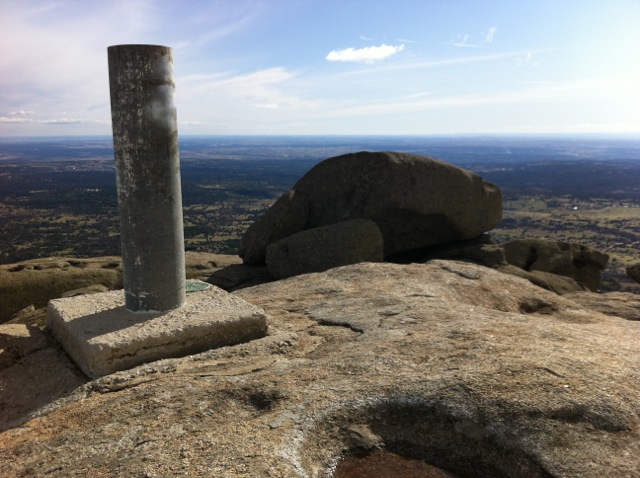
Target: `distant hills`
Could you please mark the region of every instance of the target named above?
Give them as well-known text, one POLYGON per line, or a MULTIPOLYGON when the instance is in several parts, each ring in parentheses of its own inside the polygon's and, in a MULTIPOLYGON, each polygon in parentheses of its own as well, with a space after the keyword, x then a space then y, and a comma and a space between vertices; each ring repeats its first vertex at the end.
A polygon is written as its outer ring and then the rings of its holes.
MULTIPOLYGON (((500 240, 518 239, 525 236, 583 242, 595 248, 607 248, 615 244, 621 255, 617 261, 631 260, 637 248, 623 246, 640 240, 640 224, 635 223, 635 207, 640 208, 640 140, 632 136, 443 136, 436 137, 383 136, 263 136, 239 137, 227 136, 193 137, 180 137, 182 186, 187 250, 235 254, 240 236, 263 211, 317 162, 339 154, 364 150, 409 152, 438 158, 474 171, 501 188, 505 199, 505 219, 495 232, 500 240), (591 216, 576 216, 575 211, 600 211, 597 219, 591 216), (613 207, 618 208, 611 218, 602 213, 613 207)), ((40 257, 61 256, 93 257, 119 254, 119 234, 113 153, 110 137, 0 139, 0 264, 40 257)))

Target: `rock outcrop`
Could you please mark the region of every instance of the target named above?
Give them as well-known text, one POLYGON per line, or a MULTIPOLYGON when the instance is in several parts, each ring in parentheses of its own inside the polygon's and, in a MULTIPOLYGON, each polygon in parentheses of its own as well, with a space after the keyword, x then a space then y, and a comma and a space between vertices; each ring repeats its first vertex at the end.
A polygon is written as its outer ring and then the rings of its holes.
POLYGON ((599 293, 584 291, 567 293, 564 297, 577 303, 586 308, 608 315, 626 319, 640 321, 640 295, 632 293, 615 291, 599 293))
POLYGON ((467 261, 491 267, 504 273, 524 278, 536 285, 561 295, 574 292, 588 290, 596 291, 599 287, 601 271, 606 267, 608 255, 579 244, 559 242, 540 239, 519 240, 501 244, 492 243, 489 234, 469 241, 462 241, 410 251, 392 256, 387 260, 400 263, 425 262, 435 259, 447 259, 467 261))
POLYGON ((365 261, 422 262, 436 258, 470 260, 524 278, 541 287, 562 294, 584 290, 598 291, 601 271, 606 268, 609 256, 584 245, 539 239, 516 240, 505 244, 494 244, 483 236, 500 221, 502 210, 502 197, 499 189, 473 173, 429 157, 398 153, 378 153, 363 152, 331 158, 316 165, 253 224, 242 237, 239 252, 245 266, 266 266, 270 276, 279 279, 365 261), (382 258, 377 250, 379 233, 382 239, 382 258), (379 232, 373 231, 372 224, 379 232))
POLYGON ((267 246, 266 259, 267 268, 273 277, 280 279, 311 272, 321 272, 339 266, 364 262, 382 262, 384 258, 383 253, 383 237, 375 222, 365 219, 352 219, 321 227, 312 228, 289 236, 267 246))
POLYGON ((500 272, 512 275, 526 279, 533 284, 560 295, 584 290, 587 288, 572 278, 557 274, 543 271, 528 271, 519 267, 510 264, 505 266, 501 266, 497 268, 500 272))
POLYGON ((81 259, 55 258, 37 259, 16 264, 0 266, 0 323, 5 322, 20 310, 30 306, 37 308, 45 307, 49 299, 61 297, 65 293, 77 289, 100 285, 108 289, 122 288, 122 274, 120 257, 102 257, 98 259, 81 259))
POLYGON ((609 256, 579 245, 537 239, 495 245, 483 233, 496 225, 502 215, 500 190, 474 174, 430 158, 396 153, 361 153, 329 159, 311 170, 249 229, 241 241, 240 258, 187 252, 187 278, 204 279, 263 309, 270 319, 267 337, 182 358, 161 360, 89 381, 53 339, 43 322, 44 306, 49 299, 122 287, 120 258, 36 260, 0 268, 0 466, 3 476, 189 476, 327 478, 341 456, 383 452, 424 460, 441 476, 640 478, 640 302, 635 294, 594 293, 609 256))
POLYGON ((583 245, 558 241, 553 241, 541 239, 524 239, 510 242, 502 245, 504 249, 507 262, 527 271, 534 272, 538 271, 551 273, 565 277, 569 277, 586 286, 590 291, 597 291, 600 283, 601 271, 605 269, 609 259, 608 255, 583 245))
MULTIPOLYGON (((385 256, 426 246, 473 238, 491 229, 500 221, 502 213, 502 198, 500 190, 474 173, 435 159, 411 154, 387 152, 361 152, 327 159, 310 170, 259 219, 251 226, 242 238, 239 253, 246 265, 265 265, 267 247, 277 241, 302 231, 333 224, 352 219, 368 219, 376 223, 383 236, 385 256)), ((319 249, 316 254, 321 255, 326 251, 319 249)))
MULTIPOLYGON (((76 294, 97 292, 122 288, 122 274, 121 257, 106 256, 95 258, 82 259, 70 258, 48 258, 36 259, 8 265, 0 265, 0 323, 6 322, 21 310, 32 306, 36 309, 45 307, 49 300, 76 294)), ((187 252, 185 257, 187 278, 205 280, 211 277, 214 272, 231 265, 240 263, 240 259, 227 255, 192 252, 187 252)))
POLYGON ((639 283, 640 283, 640 263, 636 263, 626 267, 626 272, 628 276, 629 277, 635 281, 639 283))
POLYGON ((361 453, 381 447, 392 452, 420 458, 456 476, 598 478, 640 477, 640 323, 598 313, 523 280, 482 266, 454 261, 433 260, 426 264, 359 264, 245 288, 235 294, 265 310, 271 319, 268 337, 179 359, 163 360, 88 382, 48 336, 32 325, 0 324, 0 345, 14 354, 0 357, 0 466, 3 476, 124 476, 325 477, 338 458, 348 452, 361 453))

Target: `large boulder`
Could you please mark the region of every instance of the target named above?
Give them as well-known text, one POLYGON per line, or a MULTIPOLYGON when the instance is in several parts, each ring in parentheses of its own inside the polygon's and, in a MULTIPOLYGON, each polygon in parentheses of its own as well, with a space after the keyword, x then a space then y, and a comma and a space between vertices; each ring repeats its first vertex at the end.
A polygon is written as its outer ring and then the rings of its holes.
POLYGON ((597 291, 600 284, 601 273, 606 267, 609 259, 608 255, 583 245, 575 243, 571 243, 541 239, 525 239, 512 241, 503 245, 507 262, 524 270, 531 272, 539 271, 569 277, 592 291, 597 291))
POLYGON ((345 452, 361 453, 378 447, 407 456, 424 459, 456 476, 599 478, 640 477, 640 379, 640 323, 600 314, 521 279, 474 264, 435 260, 425 264, 361 263, 242 289, 235 294, 270 314, 270 335, 252 342, 185 357, 154 362, 93 381, 84 380, 64 352, 27 329, 0 325, 0 346, 13 351, 0 369, 0 468, 2 476, 84 477, 89 476, 181 476, 323 478, 345 452))
POLYGON ((313 272, 322 272, 330 268, 363 262, 383 262, 383 240, 380 230, 373 221, 364 219, 354 219, 320 227, 305 230, 282 239, 269 245, 267 249, 266 259, 267 267, 271 275, 277 279, 281 279, 301 274, 313 272))
POLYGON ((279 198, 255 223, 250 226, 241 239, 239 254, 245 264, 252 265, 265 265, 266 251, 268 245, 290 235, 304 230, 308 220, 309 207, 307 199, 304 195, 294 190, 290 190, 279 198))
POLYGON ((253 224, 242 238, 239 253, 246 264, 259 265, 265 262, 267 245, 303 230, 329 225, 350 219, 361 218, 373 220, 382 232, 385 256, 400 252, 432 245, 473 238, 491 229, 500 221, 502 213, 502 196, 500 190, 474 173, 429 157, 395 152, 361 152, 331 158, 319 163, 300 179, 291 190, 278 200, 270 210, 253 224))

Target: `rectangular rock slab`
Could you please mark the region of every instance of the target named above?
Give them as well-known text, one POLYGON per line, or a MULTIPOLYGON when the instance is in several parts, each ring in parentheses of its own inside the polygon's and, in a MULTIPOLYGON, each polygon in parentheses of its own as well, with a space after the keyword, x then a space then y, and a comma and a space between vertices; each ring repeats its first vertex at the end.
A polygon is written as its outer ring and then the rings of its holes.
POLYGON ((166 312, 131 312, 124 307, 125 299, 123 290, 51 300, 47 309, 47 323, 54 336, 87 376, 91 378, 96 378, 160 359, 180 357, 219 347, 233 345, 264 337, 267 333, 267 316, 264 310, 246 301, 212 285, 208 290, 187 293, 185 306, 166 312))

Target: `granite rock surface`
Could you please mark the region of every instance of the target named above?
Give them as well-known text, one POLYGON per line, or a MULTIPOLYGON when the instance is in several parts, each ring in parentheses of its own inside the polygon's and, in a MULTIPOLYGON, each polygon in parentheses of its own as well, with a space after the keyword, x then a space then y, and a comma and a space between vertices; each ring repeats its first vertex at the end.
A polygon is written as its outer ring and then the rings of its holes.
POLYGON ((601 273, 608 265, 609 255, 581 244, 547 240, 537 239, 524 239, 512 241, 502 245, 508 263, 530 272, 543 272, 571 278, 593 292, 599 289, 601 273))
POLYGON ((363 262, 380 262, 384 261, 383 248, 383 237, 375 222, 365 219, 354 219, 305 230, 282 239, 267 246, 266 262, 268 270, 273 277, 280 279, 311 272, 321 272, 335 267, 363 262))
POLYGON ((269 336, 251 342, 178 359, 165 359, 89 382, 45 332, 30 323, 0 325, 1 354, 0 361, 0 468, 5 476, 124 476, 325 477, 343 454, 367 452, 379 448, 425 460, 455 476, 598 478, 640 477, 640 323, 596 312, 521 279, 479 265, 438 259, 424 264, 363 263, 245 288, 234 293, 269 314, 269 336))
POLYGON ((360 152, 330 158, 313 167, 259 219, 251 225, 241 240, 239 254, 245 263, 251 265, 264 265, 267 245, 304 230, 325 226, 351 219, 368 219, 375 222, 384 237, 384 256, 426 246, 473 238, 495 227, 502 217, 502 195, 500 189, 472 172, 433 158, 405 153, 389 152, 360 152))

